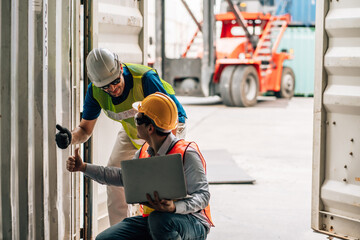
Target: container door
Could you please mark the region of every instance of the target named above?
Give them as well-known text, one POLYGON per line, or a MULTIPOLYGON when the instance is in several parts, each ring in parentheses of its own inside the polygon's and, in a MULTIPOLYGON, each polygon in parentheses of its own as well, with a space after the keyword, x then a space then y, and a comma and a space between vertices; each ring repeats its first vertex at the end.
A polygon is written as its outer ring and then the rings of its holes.
POLYGON ((312 202, 312 227, 315 231, 345 239, 360 239, 360 233, 360 107, 360 1, 356 0, 323 0, 317 1, 316 20, 315 88, 314 111, 313 165, 312 202))
MULTIPOLYGON (((147 64, 147 27, 145 23, 147 23, 147 1, 142 1, 124 0, 120 1, 104 0, 96 0, 92 2, 92 48, 100 47, 109 49, 117 54, 122 62, 129 63, 147 64)), ((102 112, 96 124, 92 139, 92 143, 93 163, 104 166, 106 166, 114 144, 117 134, 121 127, 121 124, 110 119, 102 112)), ((106 186, 93 182, 93 212, 92 225, 93 236, 109 227, 109 223, 107 207, 107 199, 106 186)))
POLYGON ((80 83, 79 50, 79 1, 61 1, 33 0, 31 1, 0 1, 0 110, 0 239, 80 239, 79 181, 81 173, 71 173, 66 170, 66 160, 73 151, 73 145, 64 150, 57 147, 55 141, 56 123, 71 129, 79 123, 79 87, 80 83))

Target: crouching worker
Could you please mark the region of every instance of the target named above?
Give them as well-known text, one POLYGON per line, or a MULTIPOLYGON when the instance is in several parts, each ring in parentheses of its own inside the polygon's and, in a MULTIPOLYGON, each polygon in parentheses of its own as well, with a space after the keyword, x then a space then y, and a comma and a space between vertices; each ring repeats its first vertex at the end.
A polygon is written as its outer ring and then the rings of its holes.
MULTIPOLYGON (((147 141, 135 154, 135 158, 144 158, 148 157, 179 153, 182 155, 183 165, 187 188, 187 194, 192 197, 176 201, 160 199, 155 191, 154 200, 147 194, 148 204, 143 207, 143 216, 129 217, 105 230, 96 237, 97 240, 103 239, 206 239, 210 229, 213 225, 210 214, 209 202, 210 196, 207 178, 205 172, 205 161, 198 148, 195 143, 177 139, 171 132, 177 125, 177 110, 176 105, 171 98, 164 94, 158 92, 148 96, 141 102, 134 103, 133 106, 138 112, 135 116, 135 121, 138 133, 138 137, 147 141)), ((105 167, 84 163, 78 153, 78 149, 76 149, 75 156, 68 157, 67 168, 70 172, 81 171, 88 177, 102 184, 123 186, 122 180, 121 169, 114 167, 105 167)))

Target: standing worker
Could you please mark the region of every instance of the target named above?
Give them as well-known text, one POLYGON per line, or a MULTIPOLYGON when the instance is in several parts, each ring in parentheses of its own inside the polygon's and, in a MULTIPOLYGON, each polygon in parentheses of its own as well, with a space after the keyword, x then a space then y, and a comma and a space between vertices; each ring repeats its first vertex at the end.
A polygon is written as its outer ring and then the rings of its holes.
MULTIPOLYGON (((149 67, 139 64, 121 63, 116 54, 107 49, 97 48, 91 51, 86 60, 87 70, 88 76, 91 81, 88 87, 84 102, 82 118, 78 127, 71 131, 57 124, 56 128, 60 131, 56 135, 56 143, 59 148, 65 149, 71 144, 78 144, 86 142, 92 134, 97 119, 102 109, 107 116, 113 120, 121 123, 122 127, 119 132, 110 157, 108 162, 108 166, 121 167, 121 161, 131 159, 144 142, 143 140, 138 138, 136 126, 134 120, 136 110, 131 107, 134 102, 143 100, 147 96, 156 92, 161 92, 169 96, 176 104, 178 110, 177 114, 179 123, 175 134, 182 139, 185 135, 185 124, 186 114, 182 106, 175 97, 175 93, 171 85, 161 79, 155 70, 149 67)), ((107 200, 110 225, 116 224, 131 214, 131 206, 128 206, 125 200, 124 191, 123 187, 107 186, 107 200)))
MULTIPOLYGON (((133 105, 138 111, 135 117, 138 133, 138 137, 147 141, 136 153, 135 158, 145 158, 180 153, 182 157, 188 197, 184 199, 172 200, 160 199, 158 193, 154 191, 154 199, 148 194, 146 194, 148 202, 143 208, 143 215, 126 218, 122 221, 100 233, 95 240, 126 239, 152 239, 156 240, 163 239, 206 239, 211 227, 214 226, 211 219, 209 203, 210 197, 208 182, 206 176, 206 165, 203 157, 195 143, 177 139, 171 132, 177 125, 177 109, 175 104, 170 97, 162 93, 156 93, 148 96, 141 102, 133 105)), ((91 164, 84 163, 78 153, 78 149, 75 149, 75 156, 70 156, 67 161, 67 169, 72 172, 81 171, 88 177, 102 184, 123 186, 121 168, 96 166, 91 164)))

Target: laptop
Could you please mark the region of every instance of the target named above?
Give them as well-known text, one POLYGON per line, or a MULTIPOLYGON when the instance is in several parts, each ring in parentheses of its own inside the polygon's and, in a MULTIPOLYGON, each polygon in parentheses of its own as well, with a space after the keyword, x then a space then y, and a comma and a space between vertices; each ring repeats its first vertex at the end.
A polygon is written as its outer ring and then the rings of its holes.
POLYGON ((172 155, 158 156, 147 158, 127 160, 121 162, 122 176, 124 186, 126 201, 128 204, 139 203, 143 203, 147 202, 146 193, 149 193, 153 200, 154 198, 154 191, 158 191, 160 199, 180 199, 186 197, 187 193, 184 175, 182 160, 181 154, 170 154, 172 155))

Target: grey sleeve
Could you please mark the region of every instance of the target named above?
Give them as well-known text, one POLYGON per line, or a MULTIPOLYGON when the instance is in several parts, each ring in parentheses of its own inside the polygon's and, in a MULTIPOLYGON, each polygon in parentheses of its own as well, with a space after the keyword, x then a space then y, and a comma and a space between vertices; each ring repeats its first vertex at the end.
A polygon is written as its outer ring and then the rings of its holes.
POLYGON ((112 185, 119 186, 123 186, 122 176, 121 172, 121 168, 113 167, 105 167, 91 164, 87 164, 86 166, 86 170, 84 171, 84 175, 97 182, 101 184, 112 185))
POLYGON ((210 195, 208 183, 202 163, 199 154, 194 150, 189 148, 185 153, 184 164, 184 170, 187 187, 187 193, 192 197, 183 200, 179 200, 175 202, 176 209, 176 213, 183 214, 195 213, 205 208, 208 204, 210 199, 210 195))

